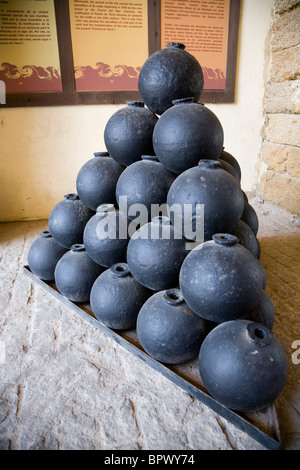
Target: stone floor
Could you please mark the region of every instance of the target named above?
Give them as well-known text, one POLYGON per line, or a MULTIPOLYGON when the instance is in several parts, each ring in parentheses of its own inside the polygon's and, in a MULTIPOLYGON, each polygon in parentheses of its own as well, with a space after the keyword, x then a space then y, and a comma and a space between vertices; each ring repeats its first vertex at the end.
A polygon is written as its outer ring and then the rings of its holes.
MULTIPOLYGON (((23 266, 27 263, 27 253, 32 242, 47 225, 47 221, 0 223, 0 273, 1 277, 0 308, 0 449, 21 450, 68 450, 145 450, 188 450, 263 449, 261 445, 161 375, 53 297, 24 274, 23 266)), ((253 199, 251 203, 257 212, 260 223, 258 235, 262 250, 261 261, 267 273, 267 291, 274 304, 276 315, 273 331, 285 349, 289 366, 288 384, 277 401, 277 410, 283 449, 300 449, 300 317, 299 276, 300 228, 295 217, 269 204, 253 199)))

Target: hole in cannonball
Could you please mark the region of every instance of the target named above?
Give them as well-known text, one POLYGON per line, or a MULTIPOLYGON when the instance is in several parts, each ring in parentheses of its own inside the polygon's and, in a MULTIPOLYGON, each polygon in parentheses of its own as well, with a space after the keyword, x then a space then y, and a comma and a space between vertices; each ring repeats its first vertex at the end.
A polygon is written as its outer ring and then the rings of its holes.
POLYGON ((119 272, 123 272, 127 270, 127 267, 123 265, 117 265, 115 268, 116 271, 119 272))
POLYGON ((266 337, 266 333, 263 329, 259 328, 255 328, 254 330, 254 334, 258 339, 262 339, 266 337))
POLYGON ((130 272, 127 264, 125 263, 117 263, 119 264, 115 264, 110 268, 113 276, 119 277, 124 277, 130 275, 130 272))
POLYGON ((181 291, 177 289, 168 289, 170 290, 166 290, 164 294, 164 298, 167 303, 171 305, 178 305, 178 304, 183 302, 183 297, 181 291))
POLYGON ((169 291, 168 294, 169 298, 173 300, 176 300, 180 298, 180 294, 178 292, 174 291, 169 291))

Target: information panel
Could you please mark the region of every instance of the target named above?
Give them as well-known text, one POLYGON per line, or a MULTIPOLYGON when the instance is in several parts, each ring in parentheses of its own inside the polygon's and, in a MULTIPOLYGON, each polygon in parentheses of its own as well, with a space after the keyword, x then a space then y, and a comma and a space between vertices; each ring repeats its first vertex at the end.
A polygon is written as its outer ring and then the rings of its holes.
POLYGON ((137 90, 139 72, 148 55, 148 20, 147 1, 143 0, 109 0, 69 0, 72 45, 76 90, 81 91, 137 90))
POLYGON ((229 11, 230 0, 161 0, 161 48, 166 47, 167 43, 172 42, 178 42, 182 43, 186 46, 186 50, 196 57, 202 67, 204 75, 204 89, 217 90, 223 90, 226 86, 226 75, 227 53, 228 33, 229 11))
POLYGON ((0 2, 0 78, 5 84, 7 93, 25 93, 57 92, 61 91, 60 63, 59 59, 54 0, 7 0, 0 2))
POLYGON ((204 89, 201 96, 202 103, 234 103, 239 29, 240 0, 0 0, 0 107, 76 105, 93 104, 119 104, 140 99, 138 88, 138 79, 140 71, 147 58, 156 51, 166 47, 169 42, 179 42, 185 44, 186 50, 197 58, 204 72, 204 89))

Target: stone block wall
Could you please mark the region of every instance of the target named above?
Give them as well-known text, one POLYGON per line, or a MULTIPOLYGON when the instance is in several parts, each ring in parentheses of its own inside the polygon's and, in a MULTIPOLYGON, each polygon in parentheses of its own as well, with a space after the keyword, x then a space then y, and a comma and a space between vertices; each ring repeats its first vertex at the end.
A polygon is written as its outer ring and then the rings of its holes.
POLYGON ((272 27, 269 80, 266 85, 265 102, 265 121, 264 126, 261 158, 262 164, 262 172, 259 184, 258 193, 261 199, 271 202, 296 215, 300 216, 300 0, 275 0, 274 7, 274 17, 272 27))

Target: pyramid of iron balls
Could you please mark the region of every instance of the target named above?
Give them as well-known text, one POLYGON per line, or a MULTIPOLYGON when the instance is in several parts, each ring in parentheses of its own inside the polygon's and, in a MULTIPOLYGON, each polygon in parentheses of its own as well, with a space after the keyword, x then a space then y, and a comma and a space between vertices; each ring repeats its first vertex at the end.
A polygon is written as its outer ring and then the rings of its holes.
POLYGON ((49 214, 48 227, 31 246, 28 255, 28 265, 34 275, 47 282, 52 282, 64 297, 79 304, 88 303, 96 319, 114 330, 136 330, 137 338, 146 354, 165 364, 179 364, 198 359, 199 375, 208 393, 225 406, 235 411, 256 411, 271 405, 283 390, 287 376, 287 362, 283 348, 272 332, 275 317, 273 304, 266 292, 266 275, 260 260, 260 247, 257 237, 259 219, 241 187, 241 169, 237 159, 224 148, 224 131, 218 117, 204 105, 199 103, 203 88, 203 73, 200 63, 180 43, 172 43, 148 57, 141 70, 138 85, 141 101, 129 101, 108 120, 104 130, 105 150, 94 154, 80 169, 76 181, 76 193, 67 193, 49 214))

